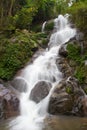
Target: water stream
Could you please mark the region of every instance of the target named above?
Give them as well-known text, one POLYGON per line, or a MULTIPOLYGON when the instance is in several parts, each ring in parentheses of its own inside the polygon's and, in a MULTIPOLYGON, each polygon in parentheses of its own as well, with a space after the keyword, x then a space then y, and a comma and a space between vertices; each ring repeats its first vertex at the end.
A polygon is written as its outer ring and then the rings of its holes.
POLYGON ((62 78, 62 74, 59 70, 56 65, 56 60, 59 56, 58 54, 60 46, 68 41, 73 37, 76 35, 76 30, 70 27, 70 25, 68 21, 68 15, 62 16, 63 15, 59 15, 54 21, 55 26, 54 24, 55 31, 51 36, 50 40, 48 44, 48 45, 50 49, 43 52, 33 63, 33 64, 28 65, 23 71, 20 77, 22 79, 26 82, 27 86, 27 90, 26 92, 22 92, 20 96, 20 116, 13 120, 9 123, 10 129, 11 130, 40 130, 42 129, 44 125, 43 122, 45 118, 48 114, 47 110, 50 97, 54 88, 55 84, 59 82, 62 78), (40 81, 47 81, 51 83, 52 85, 52 87, 48 95, 42 100, 38 103, 34 102, 35 101, 30 100, 30 95, 32 90, 37 82, 39 82, 40 81), (54 81, 55 78, 55 83, 54 81))
POLYGON ((43 34, 45 30, 45 26, 47 22, 45 21, 42 26, 42 29, 41 30, 43 34))

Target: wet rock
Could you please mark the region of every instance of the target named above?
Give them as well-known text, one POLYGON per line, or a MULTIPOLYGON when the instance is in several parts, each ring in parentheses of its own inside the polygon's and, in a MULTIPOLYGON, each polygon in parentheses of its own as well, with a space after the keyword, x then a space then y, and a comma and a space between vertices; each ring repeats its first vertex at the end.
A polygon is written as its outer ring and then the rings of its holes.
POLYGON ((84 34, 82 32, 78 32, 76 36, 76 40, 79 41, 83 41, 84 39, 84 34))
POLYGON ((36 52, 31 59, 31 63, 32 62, 41 55, 44 55, 44 52, 45 50, 41 48, 42 49, 40 49, 37 51, 36 52))
POLYGON ((68 113, 68 111, 72 110, 72 100, 68 93, 66 91, 66 83, 64 80, 62 81, 56 86, 55 87, 53 94, 52 94, 50 99, 49 106, 48 110, 50 114, 55 114, 53 115, 62 114, 68 113))
POLYGON ((67 57, 68 53, 66 49, 66 46, 64 45, 62 45, 59 50, 59 54, 60 56, 67 57))
POLYGON ((27 91, 27 87, 28 85, 26 81, 22 78, 21 77, 17 77, 11 81, 11 85, 19 92, 26 92, 27 91))
POLYGON ((87 116, 87 96, 84 96, 81 101, 82 107, 83 116, 87 116))
POLYGON ((48 109, 49 113, 55 115, 60 114, 73 115, 71 114, 78 116, 87 116, 87 98, 85 98, 85 94, 83 90, 80 86, 77 80, 78 79, 73 78, 75 77, 70 77, 66 80, 61 80, 63 81, 59 82, 59 84, 55 86, 53 94, 51 96, 48 109))
POLYGON ((19 111, 19 99, 17 98, 16 93, 7 88, 2 85, 4 84, 0 84, 0 117, 1 119, 4 118, 6 119, 10 117, 18 115, 19 111))
POLYGON ((66 78, 73 74, 72 71, 72 69, 69 65, 66 59, 62 57, 60 59, 59 57, 56 61, 56 64, 60 71, 63 73, 64 77, 65 78, 66 78))
POLYGON ((37 103, 41 101, 43 99, 48 95, 50 90, 52 86, 51 83, 45 81, 42 81, 38 82, 32 90, 30 95, 30 99, 36 102, 37 103))

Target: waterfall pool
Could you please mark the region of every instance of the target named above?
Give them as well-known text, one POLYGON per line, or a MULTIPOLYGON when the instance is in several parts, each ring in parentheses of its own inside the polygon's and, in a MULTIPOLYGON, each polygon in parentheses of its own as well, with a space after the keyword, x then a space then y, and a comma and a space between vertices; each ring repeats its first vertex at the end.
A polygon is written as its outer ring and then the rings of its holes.
MULTIPOLYGON (((82 118, 84 117, 79 117, 65 116, 49 116, 51 117, 47 117, 45 120, 45 128, 42 130, 87 130, 87 117, 82 118)), ((9 130, 8 125, 10 120, 13 120, 11 119, 3 121, 0 122, 0 130, 9 130)))

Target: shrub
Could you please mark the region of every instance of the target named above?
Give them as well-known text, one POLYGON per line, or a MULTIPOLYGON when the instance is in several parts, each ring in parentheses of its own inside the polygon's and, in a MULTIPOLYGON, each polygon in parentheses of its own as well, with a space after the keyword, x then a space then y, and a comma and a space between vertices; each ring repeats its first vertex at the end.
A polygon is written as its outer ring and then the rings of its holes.
POLYGON ((68 44, 67 48, 68 52, 68 57, 67 58, 71 61, 69 62, 74 64, 70 66, 75 68, 73 68, 74 70, 74 76, 78 79, 79 83, 83 84, 84 83, 86 82, 87 78, 87 66, 85 65, 85 61, 87 58, 87 54, 85 51, 82 56, 80 53, 80 47, 76 44, 68 44))
POLYGON ((30 27, 30 26, 32 22, 34 16, 37 11, 37 8, 33 7, 24 8, 26 7, 22 8, 13 18, 15 21, 16 28, 24 29, 28 29, 29 31, 30 27))
POLYGON ((68 54, 68 58, 74 60, 78 62, 78 60, 79 62, 81 57, 80 54, 80 49, 81 51, 80 46, 76 45, 78 44, 71 44, 73 43, 67 45, 68 54))
POLYGON ((11 79, 11 77, 12 79, 17 70, 23 67, 24 67, 24 66, 29 60, 35 51, 38 49, 39 45, 39 40, 41 43, 41 47, 43 43, 43 46, 45 46, 45 42, 42 41, 45 39, 46 39, 46 34, 40 33, 30 33, 26 30, 21 30, 23 31, 17 30, 16 30, 14 34, 10 37, 12 38, 6 38, 5 36, 1 37, 0 35, 0 78, 7 80, 11 79))
POLYGON ((74 6, 69 7, 66 11, 72 15, 73 24, 74 22, 76 24, 76 28, 77 27, 82 31, 86 33, 87 33, 87 1, 79 1, 81 2, 76 2, 72 5, 74 6))
POLYGON ((79 81, 81 84, 85 83, 85 81, 87 70, 85 66, 80 66, 76 68, 75 76, 79 81))

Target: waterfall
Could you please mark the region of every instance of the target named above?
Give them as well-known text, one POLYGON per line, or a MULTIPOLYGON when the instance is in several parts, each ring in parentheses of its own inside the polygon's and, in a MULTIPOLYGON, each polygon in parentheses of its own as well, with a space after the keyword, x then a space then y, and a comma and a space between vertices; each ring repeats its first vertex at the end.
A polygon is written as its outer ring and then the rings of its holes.
POLYGON ((54 20, 55 26, 54 26, 56 31, 57 32, 55 32, 51 35, 50 40, 48 44, 48 45, 52 47, 53 46, 57 46, 61 44, 63 44, 67 42, 76 35, 76 30, 71 28, 69 23, 68 20, 69 15, 67 13, 65 16, 59 15, 58 18, 57 18, 54 20))
POLYGON ((45 27, 45 26, 47 22, 45 21, 42 26, 41 32, 44 33, 45 27))
POLYGON ((10 130, 40 130, 42 129, 44 125, 43 124, 44 119, 47 115, 48 114, 47 110, 50 97, 53 91, 55 84, 59 82, 62 78, 62 74, 59 70, 56 64, 56 60, 59 56, 58 53, 61 45, 70 40, 70 38, 74 37, 76 33, 76 30, 71 28, 69 23, 68 22, 68 17, 60 15, 54 21, 54 28, 56 28, 56 32, 52 34, 49 42, 50 50, 46 51, 36 59, 35 60, 32 64, 29 65, 24 69, 20 78, 24 80, 22 81, 26 81, 27 85, 27 91, 21 93, 20 98, 20 116, 19 116, 11 122, 10 123, 10 130), (51 83, 52 85, 52 87, 48 95, 38 103, 35 102, 30 99, 30 95, 32 90, 37 82, 39 82, 40 81, 47 81, 51 83), (55 79, 55 81, 52 80, 55 79))

